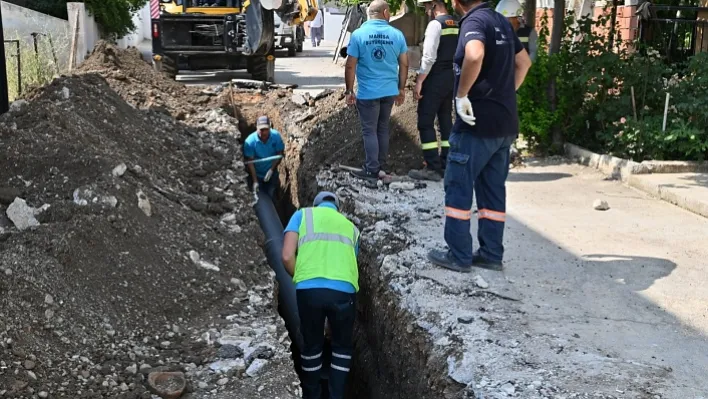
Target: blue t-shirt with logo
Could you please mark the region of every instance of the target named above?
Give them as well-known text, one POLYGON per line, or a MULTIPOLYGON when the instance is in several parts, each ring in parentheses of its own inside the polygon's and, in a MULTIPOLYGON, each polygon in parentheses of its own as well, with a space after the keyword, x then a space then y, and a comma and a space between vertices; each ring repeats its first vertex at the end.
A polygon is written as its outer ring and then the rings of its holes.
MULTIPOLYGON (((296 285, 296 290, 323 288, 330 289, 347 293, 356 293, 355 287, 351 283, 344 281, 333 280, 322 278, 315 278, 299 282, 296 285)), ((291 232, 299 233, 299 229, 301 224, 303 215, 301 210, 297 210, 293 215, 285 228, 284 233, 291 232)), ((330 202, 323 202, 317 206, 320 207, 326 207, 337 210, 336 206, 330 202)), ((355 244, 355 252, 358 256, 358 248, 359 244, 358 240, 355 244)))
MULTIPOLYGON (((274 129, 270 129, 270 138, 265 142, 260 139, 257 132, 251 133, 247 138, 243 146, 244 156, 248 158, 260 159, 276 155, 279 152, 284 151, 284 143, 278 131, 274 129)), ((258 178, 264 178, 268 171, 272 167, 272 162, 259 162, 254 164, 256 174, 258 178)))
POLYGON ((386 20, 368 20, 352 33, 347 50, 347 55, 357 59, 356 77, 358 82, 357 99, 368 100, 399 95, 398 57, 408 51, 405 38, 401 31, 391 26, 386 20))
POLYGON ((524 49, 507 19, 501 14, 491 9, 488 3, 482 3, 467 12, 460 22, 459 40, 454 60, 455 80, 455 94, 459 84, 461 69, 465 54, 465 46, 472 40, 479 40, 484 44, 485 52, 480 73, 468 94, 476 120, 475 126, 470 126, 457 116, 453 131, 458 132, 468 132, 480 137, 492 138, 497 137, 517 136, 519 127, 515 82, 515 55, 524 49))

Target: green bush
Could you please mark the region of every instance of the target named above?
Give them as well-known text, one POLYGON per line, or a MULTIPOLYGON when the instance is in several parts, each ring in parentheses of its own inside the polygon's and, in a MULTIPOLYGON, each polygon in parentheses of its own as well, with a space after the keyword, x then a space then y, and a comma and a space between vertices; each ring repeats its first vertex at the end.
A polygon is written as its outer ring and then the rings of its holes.
POLYGON ((123 37, 136 29, 131 17, 144 6, 150 0, 83 0, 90 14, 94 17, 102 32, 103 38, 114 40, 123 37))
MULTIPOLYGON (((593 150, 639 161, 657 159, 704 160, 708 157, 708 88, 708 54, 695 55, 686 65, 672 65, 665 62, 656 50, 638 47, 638 51, 629 52, 625 49, 610 51, 607 47, 607 37, 598 28, 607 24, 609 16, 595 21, 582 18, 575 27, 570 14, 560 52, 550 57, 542 50, 519 93, 519 109, 521 132, 535 150, 546 151, 551 147, 550 132, 555 126, 563 131, 566 140, 593 150), (557 75, 556 95, 557 109, 551 113, 550 101, 545 96, 550 76, 557 75), (664 106, 667 92, 672 98, 666 131, 662 130, 664 106), (634 105, 631 99, 634 90, 634 105)), ((547 32, 539 32, 540 47, 547 44, 547 32)))
MULTIPOLYGON (((552 143, 551 131, 557 119, 556 113, 552 112, 547 92, 547 88, 551 75, 551 59, 548 54, 548 38, 549 32, 546 23, 543 28, 538 32, 539 38, 538 42, 537 57, 524 82, 517 93, 520 130, 522 132, 529 148, 544 152, 548 150, 552 143)), ((541 20, 547 22, 548 18, 545 14, 541 20)))

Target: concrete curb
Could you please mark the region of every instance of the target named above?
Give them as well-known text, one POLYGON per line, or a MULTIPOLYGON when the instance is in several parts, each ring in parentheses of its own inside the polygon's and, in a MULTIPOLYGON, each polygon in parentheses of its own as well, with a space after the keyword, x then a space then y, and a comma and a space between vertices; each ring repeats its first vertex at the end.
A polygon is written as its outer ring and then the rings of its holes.
POLYGON ((626 182, 629 186, 649 194, 654 197, 665 201, 701 216, 708 218, 708 199, 704 201, 697 200, 693 198, 689 198, 667 188, 662 186, 664 185, 647 182, 642 180, 636 176, 630 176, 626 182))
POLYGON ((660 173, 703 173, 708 172, 708 162, 672 161, 644 161, 640 163, 608 155, 597 154, 579 146, 567 142, 564 147, 566 155, 584 165, 595 168, 606 174, 623 181, 627 181, 631 175, 639 174, 660 173))
POLYGON ((646 161, 640 163, 607 155, 600 155, 573 144, 565 144, 566 155, 581 164, 597 169, 605 174, 621 180, 626 184, 648 194, 699 215, 708 218, 708 200, 702 201, 682 195, 660 184, 645 181, 634 175, 669 173, 708 173, 708 162, 701 163, 697 162, 673 161, 646 161))

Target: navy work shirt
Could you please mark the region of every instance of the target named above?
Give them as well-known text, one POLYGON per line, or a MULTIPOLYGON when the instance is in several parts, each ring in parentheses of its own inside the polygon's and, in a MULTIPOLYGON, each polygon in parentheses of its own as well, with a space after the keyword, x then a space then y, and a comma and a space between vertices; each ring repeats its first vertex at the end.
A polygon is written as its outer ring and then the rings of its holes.
POLYGON ((503 15, 495 11, 485 2, 467 12, 460 22, 459 40, 454 60, 455 82, 455 93, 457 93, 466 46, 470 40, 479 40, 484 44, 485 52, 480 73, 468 94, 476 120, 476 126, 468 125, 457 115, 453 131, 471 133, 479 137, 493 138, 498 137, 517 136, 519 127, 515 85, 515 55, 523 50, 523 46, 514 32, 512 26, 503 15))

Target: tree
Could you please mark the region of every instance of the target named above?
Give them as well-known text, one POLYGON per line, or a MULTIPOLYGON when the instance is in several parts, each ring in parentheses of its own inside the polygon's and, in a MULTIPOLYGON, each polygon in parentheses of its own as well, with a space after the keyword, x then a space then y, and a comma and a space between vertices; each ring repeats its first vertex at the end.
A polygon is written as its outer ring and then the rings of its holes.
MULTIPOLYGON (((565 0, 554 0, 554 6, 553 21, 549 51, 551 56, 560 52, 565 19, 565 0)), ((558 100, 556 92, 557 78, 557 72, 553 71, 551 74, 548 89, 548 94, 552 112, 557 111, 558 100)), ((552 139, 554 149, 558 151, 561 150, 564 141, 562 129, 556 125, 553 129, 552 139)))

